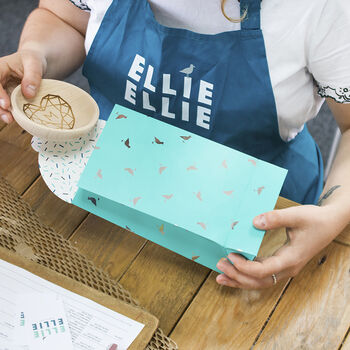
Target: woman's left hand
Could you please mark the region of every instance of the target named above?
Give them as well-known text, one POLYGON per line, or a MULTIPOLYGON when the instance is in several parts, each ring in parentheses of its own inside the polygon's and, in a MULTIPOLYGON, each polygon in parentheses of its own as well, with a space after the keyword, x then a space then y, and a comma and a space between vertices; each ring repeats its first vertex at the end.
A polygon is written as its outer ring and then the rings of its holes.
POLYGON ((305 205, 292 207, 286 209, 274 210, 255 217, 253 223, 256 228, 263 230, 275 229, 284 227, 286 228, 287 238, 285 245, 278 249, 271 257, 263 258, 259 258, 255 261, 251 261, 238 254, 232 253, 218 262, 217 268, 224 273, 217 276, 216 280, 220 284, 236 288, 251 289, 256 289, 267 288, 274 285, 272 275, 275 274, 277 282, 297 275, 307 262, 331 242, 341 231, 343 227, 337 222, 337 216, 331 206, 320 207, 313 205, 305 205))

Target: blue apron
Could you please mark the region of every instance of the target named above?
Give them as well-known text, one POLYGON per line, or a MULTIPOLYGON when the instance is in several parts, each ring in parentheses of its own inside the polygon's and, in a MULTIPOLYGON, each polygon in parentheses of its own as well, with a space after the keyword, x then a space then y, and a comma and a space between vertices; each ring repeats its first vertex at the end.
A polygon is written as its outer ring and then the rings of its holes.
POLYGON ((248 10, 247 18, 242 22, 240 31, 232 31, 211 35, 197 33, 185 29, 169 28, 158 23, 147 0, 114 0, 107 12, 91 47, 84 66, 84 75, 88 78, 92 94, 100 107, 102 119, 107 119, 113 107, 116 103, 189 131, 269 162, 288 169, 288 174, 281 192, 282 196, 303 204, 316 202, 322 190, 323 174, 323 165, 319 149, 306 128, 288 143, 282 140, 279 133, 276 106, 270 79, 263 35, 260 26, 260 0, 241 0, 241 11, 248 10))

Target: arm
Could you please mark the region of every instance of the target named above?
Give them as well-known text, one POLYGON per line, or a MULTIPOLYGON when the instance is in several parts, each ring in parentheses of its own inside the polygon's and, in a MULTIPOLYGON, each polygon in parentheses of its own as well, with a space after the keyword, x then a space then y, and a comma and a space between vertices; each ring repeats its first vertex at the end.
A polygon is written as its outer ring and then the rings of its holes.
POLYGON ((342 134, 340 145, 337 152, 336 158, 326 184, 320 198, 318 206, 312 205, 306 205, 271 211, 258 216, 254 220, 254 226, 259 229, 267 230, 285 227, 288 238, 287 242, 270 257, 252 261, 247 260, 240 255, 231 253, 228 257, 220 260, 217 266, 223 273, 217 277, 217 282, 231 287, 253 289, 272 287, 273 283, 272 274, 277 275, 277 281, 296 276, 309 260, 329 244, 347 225, 350 221, 350 157, 349 153, 350 145, 350 104, 343 104, 327 99, 329 105, 338 124, 342 134))
POLYGON ((43 76, 51 78, 56 78, 61 79, 68 75, 81 65, 85 57, 84 42, 84 38, 89 17, 89 14, 77 8, 67 0, 41 0, 38 8, 31 13, 27 20, 22 33, 18 50, 15 54, 0 58, 0 115, 5 122, 11 122, 13 118, 9 110, 10 106, 9 90, 21 82, 23 94, 28 98, 34 97, 43 76))
POLYGON ((350 159, 349 155, 350 145, 350 104, 344 104, 338 103, 328 97, 327 102, 332 112, 342 134, 341 140, 333 166, 326 183, 318 205, 334 207, 337 214, 337 218, 342 226, 346 226, 350 220, 350 203, 349 199, 350 189, 350 159))
POLYGON ((47 68, 45 76, 49 77, 62 78, 70 74, 81 65, 85 57, 84 40, 89 14, 79 9, 67 0, 51 1, 53 0, 41 0, 38 9, 34 10, 29 17, 24 27, 19 46, 19 51, 24 50, 34 50, 39 52, 47 60, 47 68))

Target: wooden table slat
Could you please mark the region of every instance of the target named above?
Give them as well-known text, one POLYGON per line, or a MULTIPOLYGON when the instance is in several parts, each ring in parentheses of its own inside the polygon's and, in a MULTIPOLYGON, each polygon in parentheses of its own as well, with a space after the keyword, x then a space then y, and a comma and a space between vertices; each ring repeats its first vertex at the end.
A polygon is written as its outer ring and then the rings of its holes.
POLYGON ((350 322, 350 287, 349 248, 337 243, 332 243, 320 253, 293 279, 254 348, 254 349, 337 349, 348 329, 350 322), (320 264, 321 258, 324 262, 320 264))
POLYGON ((207 277, 210 270, 168 250, 151 242, 147 242, 147 244, 124 275, 120 281, 123 286, 130 291, 133 296, 150 312, 160 319, 160 326, 165 333, 169 333, 182 314, 186 309, 203 282, 207 277))
POLYGON ((17 123, 12 123, 4 128, 0 133, 0 172, 19 193, 23 193, 33 182, 39 176, 39 172, 37 159, 38 155, 30 146, 31 136, 20 128, 17 123))
POLYGON ((340 350, 340 349, 343 350, 350 350, 350 329, 349 329, 345 339, 344 340, 343 344, 342 345, 339 349, 340 350))
POLYGON ((339 234, 335 240, 336 242, 344 244, 348 246, 350 246, 350 225, 348 225, 343 231, 340 235, 339 234))
POLYGON ((253 290, 243 290, 219 286, 215 280, 217 273, 211 272, 210 276, 173 331, 170 335, 178 345, 180 349, 222 350, 241 349, 249 349, 254 342, 266 319, 271 312, 279 298, 284 287, 284 283, 278 283, 275 288, 257 291, 253 290))
POLYGON ((83 254, 93 261, 95 265, 101 268, 106 272, 114 279, 118 280, 129 266, 147 241, 143 238, 100 218, 90 214, 86 219, 70 238, 71 243, 83 254))
POLYGON ((0 168, 2 174, 19 193, 24 193, 23 197, 32 207, 36 211, 43 223, 47 224, 65 237, 69 237, 75 229, 87 215, 86 212, 61 200, 50 191, 42 179, 38 168, 38 154, 32 148, 30 144, 32 136, 21 129, 17 123, 12 123, 1 130, 0 135, 0 168))
POLYGON ((68 238, 87 216, 87 212, 71 204, 65 202, 53 194, 46 185, 41 176, 27 189, 22 198, 29 204, 38 215, 43 223, 49 226, 66 238, 68 238))
POLYGON ((8 125, 0 120, 0 131, 8 125))

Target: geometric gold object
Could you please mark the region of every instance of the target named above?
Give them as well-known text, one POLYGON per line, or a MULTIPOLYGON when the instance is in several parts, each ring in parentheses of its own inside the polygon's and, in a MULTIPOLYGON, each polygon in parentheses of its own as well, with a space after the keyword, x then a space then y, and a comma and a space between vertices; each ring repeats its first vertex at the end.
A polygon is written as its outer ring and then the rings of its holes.
POLYGON ((23 105, 23 111, 26 116, 34 122, 54 129, 73 129, 75 124, 75 117, 70 104, 61 97, 57 95, 48 94, 41 99, 40 106, 33 104, 28 103, 23 105))
POLYGON ((64 81, 49 79, 43 79, 38 89, 36 96, 29 99, 23 95, 21 85, 18 85, 13 91, 11 95, 12 115, 20 127, 32 135, 48 141, 65 141, 77 139, 88 134, 96 125, 99 118, 99 109, 95 100, 85 91, 78 87, 64 81))

